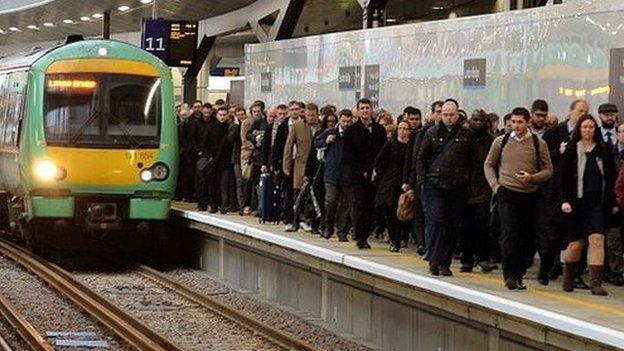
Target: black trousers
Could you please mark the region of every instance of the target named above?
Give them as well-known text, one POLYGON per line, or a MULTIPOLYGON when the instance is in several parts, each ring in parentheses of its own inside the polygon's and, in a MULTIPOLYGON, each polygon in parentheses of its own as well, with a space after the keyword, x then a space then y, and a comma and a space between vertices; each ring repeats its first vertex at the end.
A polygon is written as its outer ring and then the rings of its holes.
POLYGON ((476 262, 489 261, 490 257, 489 253, 492 239, 489 233, 489 225, 490 207, 489 202, 470 204, 467 206, 464 217, 464 228, 460 240, 460 244, 462 255, 460 263, 474 265, 476 258, 476 262))
POLYGON ((466 189, 439 189, 432 186, 426 185, 423 191, 429 201, 431 240, 429 259, 432 266, 450 267, 454 250, 456 246, 456 232, 461 223, 462 217, 467 203, 468 193, 466 189))
POLYGON ((219 202, 218 181, 216 166, 212 164, 207 166, 202 170, 196 169, 195 179, 198 202, 198 207, 202 208, 211 205, 215 210, 218 206, 219 202))
POLYGON ((195 198, 195 164, 196 162, 192 156, 193 155, 183 154, 180 157, 180 168, 178 180, 178 188, 176 193, 178 197, 183 198, 189 201, 193 201, 195 198))
POLYGON ((497 194, 497 200, 498 212, 501 224, 501 242, 503 271, 504 279, 522 279, 526 273, 528 267, 527 263, 533 255, 536 235, 536 220, 538 207, 537 202, 541 196, 538 192, 530 193, 525 193, 515 192, 501 187, 497 194))
POLYGON ((294 209, 293 211, 294 200, 297 195, 293 186, 293 174, 294 166, 291 166, 290 173, 291 176, 287 177, 288 176, 283 175, 283 219, 285 223, 293 223, 294 219, 294 209))
POLYGON ((230 210, 237 208, 238 206, 236 190, 236 182, 233 165, 228 164, 226 165, 220 165, 217 170, 217 176, 218 184, 215 184, 216 188, 215 193, 219 195, 215 202, 221 209, 230 210))
POLYGON ((348 192, 348 188, 344 186, 325 183, 325 202, 324 225, 324 233, 333 234, 335 227, 339 236, 347 236, 350 228, 349 223, 349 217, 351 210, 351 203, 348 192))
POLYGON ((252 164, 251 167, 250 178, 245 184, 243 202, 242 206, 249 206, 253 210, 257 210, 260 200, 258 196, 258 188, 260 180, 261 172, 261 165, 252 164))
POLYGON ((373 210, 376 191, 376 187, 363 178, 352 183, 349 187, 349 196, 352 201, 351 219, 356 239, 359 242, 365 242, 368 238, 370 236, 373 210))
POLYGON ((566 246, 564 242, 564 225, 562 222, 563 214, 560 209, 561 203, 560 196, 558 195, 559 191, 555 189, 544 188, 536 203, 536 232, 537 236, 536 245, 537 250, 540 256, 540 274, 543 275, 547 274, 559 258, 560 250, 566 246))

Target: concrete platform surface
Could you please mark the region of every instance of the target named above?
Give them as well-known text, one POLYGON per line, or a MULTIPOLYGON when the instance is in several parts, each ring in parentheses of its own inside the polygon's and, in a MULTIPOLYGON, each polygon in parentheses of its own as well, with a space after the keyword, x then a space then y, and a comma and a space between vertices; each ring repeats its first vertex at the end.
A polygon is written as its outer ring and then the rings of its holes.
POLYGON ((354 241, 340 243, 335 236, 328 240, 308 232, 286 233, 283 225, 258 224, 258 218, 233 215, 209 214, 205 212, 196 212, 194 204, 176 203, 173 208, 172 214, 245 235, 322 259, 386 278, 391 279, 442 295, 481 306, 584 338, 619 348, 624 348, 624 288, 604 284, 610 295, 606 297, 592 296, 588 290, 576 290, 572 293, 561 292, 561 279, 551 282, 548 287, 537 284, 535 269, 530 271, 525 282, 528 287, 527 291, 510 291, 505 289, 500 268, 491 273, 483 273, 477 269, 471 273, 459 273, 459 263, 455 260, 451 268, 455 276, 450 277, 433 277, 428 272, 427 263, 416 254, 414 247, 402 249, 400 253, 390 253, 386 243, 375 239, 370 240, 373 249, 367 250, 357 250, 354 241))

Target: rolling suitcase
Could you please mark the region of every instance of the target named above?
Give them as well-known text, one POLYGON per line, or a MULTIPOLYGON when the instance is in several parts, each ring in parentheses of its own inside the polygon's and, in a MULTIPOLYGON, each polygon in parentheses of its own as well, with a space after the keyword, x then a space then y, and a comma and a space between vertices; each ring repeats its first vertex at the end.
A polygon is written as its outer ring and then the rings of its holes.
POLYGON ((261 185, 262 191, 260 223, 272 223, 276 224, 280 221, 282 202, 282 186, 277 177, 273 177, 269 172, 261 175, 261 185))

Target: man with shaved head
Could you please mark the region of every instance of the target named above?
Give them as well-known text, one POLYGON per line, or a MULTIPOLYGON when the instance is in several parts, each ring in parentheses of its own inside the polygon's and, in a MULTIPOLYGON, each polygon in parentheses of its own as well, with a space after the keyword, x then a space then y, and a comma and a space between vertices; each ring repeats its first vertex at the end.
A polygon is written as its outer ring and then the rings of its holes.
POLYGON ((430 207, 429 211, 431 243, 427 256, 431 275, 452 276, 450 266, 455 245, 456 239, 455 235, 468 200, 470 175, 474 173, 474 167, 482 167, 475 162, 476 156, 475 137, 474 132, 459 123, 458 103, 450 99, 442 105, 442 114, 440 123, 428 129, 424 135, 417 159, 417 187, 422 190, 422 198, 430 207))

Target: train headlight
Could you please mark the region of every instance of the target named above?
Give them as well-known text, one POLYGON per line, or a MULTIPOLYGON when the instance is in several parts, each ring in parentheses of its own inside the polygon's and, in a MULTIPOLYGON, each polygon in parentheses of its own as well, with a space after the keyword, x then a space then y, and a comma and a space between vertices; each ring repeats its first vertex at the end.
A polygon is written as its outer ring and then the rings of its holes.
POLYGON ((152 173, 151 169, 146 169, 142 171, 141 170, 140 176, 142 181, 147 182, 151 181, 154 177, 152 173))
POLYGON ((164 180, 168 177, 169 173, 169 170, 167 166, 163 163, 158 163, 153 166, 152 167, 152 173, 155 179, 160 181, 164 180))
POLYGON ((43 181, 50 181, 55 179, 58 180, 62 180, 66 178, 67 174, 65 169, 56 165, 52 161, 48 160, 44 160, 40 162, 35 166, 35 173, 36 177, 43 181))
POLYGON ((167 165, 163 163, 159 162, 146 169, 145 169, 140 172, 140 177, 143 182, 158 181, 162 181, 166 179, 169 175, 169 169, 167 165))

